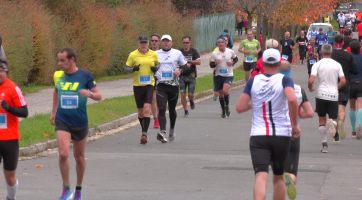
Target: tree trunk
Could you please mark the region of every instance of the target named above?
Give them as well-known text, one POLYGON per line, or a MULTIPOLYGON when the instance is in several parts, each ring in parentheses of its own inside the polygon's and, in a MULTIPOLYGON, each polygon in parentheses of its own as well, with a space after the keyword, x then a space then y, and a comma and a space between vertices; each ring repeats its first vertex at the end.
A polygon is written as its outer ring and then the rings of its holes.
POLYGON ((249 12, 247 17, 248 23, 248 28, 247 26, 248 30, 252 30, 252 21, 253 23, 252 18, 251 12, 250 14, 249 12))
POLYGON ((296 36, 300 36, 301 30, 302 28, 299 24, 297 27, 296 36))
POLYGON ((279 34, 277 40, 278 41, 280 41, 280 39, 285 38, 286 27, 280 27, 279 30, 279 34))
POLYGON ((278 42, 277 36, 278 38, 279 36, 279 29, 278 24, 273 24, 273 30, 272 37, 273 39, 277 39, 278 42))
POLYGON ((273 38, 273 34, 274 26, 272 23, 268 23, 267 21, 268 26, 268 30, 267 34, 266 34, 268 39, 273 38))
POLYGON ((266 41, 267 37, 266 37, 269 31, 268 22, 268 21, 266 17, 267 16, 263 16, 263 26, 262 39, 262 43, 263 45, 262 49, 265 50, 266 48, 266 41))
POLYGON ((256 38, 260 43, 260 31, 262 23, 262 16, 259 11, 259 14, 257 16, 257 29, 256 34, 256 38))
POLYGON ((295 30, 295 23, 292 23, 291 28, 291 38, 295 38, 296 35, 295 30))

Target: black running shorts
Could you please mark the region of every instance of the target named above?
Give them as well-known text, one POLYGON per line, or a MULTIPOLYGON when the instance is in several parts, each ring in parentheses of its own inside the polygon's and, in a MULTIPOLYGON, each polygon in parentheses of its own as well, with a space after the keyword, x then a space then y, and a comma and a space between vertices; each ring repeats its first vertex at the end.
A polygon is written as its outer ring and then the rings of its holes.
POLYGON ((181 93, 186 93, 186 89, 188 88, 188 93, 190 94, 194 94, 195 89, 196 85, 196 79, 195 77, 187 76, 180 76, 179 79, 179 84, 181 93))
POLYGON ((2 159, 3 161, 3 168, 8 171, 12 171, 16 170, 18 162, 19 152, 19 140, 0 140, 0 164, 2 159))
POLYGON ((285 166, 285 172, 292 174, 296 176, 297 176, 299 162, 300 144, 300 137, 296 138, 292 137, 291 139, 291 143, 289 153, 287 157, 286 163, 285 166))
POLYGON ((225 83, 231 85, 232 85, 233 79, 234 77, 233 76, 229 77, 217 76, 216 75, 214 80, 215 82, 215 86, 214 90, 217 91, 218 91, 222 90, 225 83))
POLYGON ((249 71, 253 69, 254 71, 257 63, 255 62, 250 63, 246 62, 243 62, 243 65, 244 71, 249 71))
POLYGON ((350 93, 349 98, 352 99, 356 99, 362 97, 362 79, 352 79, 350 82, 350 93))
POLYGON ((67 132, 71 134, 71 139, 76 141, 80 141, 84 139, 88 134, 89 130, 88 126, 79 127, 75 127, 69 126, 64 123, 60 122, 55 122, 55 130, 58 131, 63 131, 67 132))
POLYGON ((283 175, 284 173, 287 156, 289 152, 290 147, 290 143, 291 137, 283 136, 251 136, 250 139, 250 149, 252 162, 255 174, 262 172, 269 172, 269 166, 271 164, 274 175, 283 175))
POLYGON ((133 86, 134 95, 137 107, 138 109, 143 108, 145 103, 151 104, 152 103, 154 87, 155 86, 149 85, 145 86, 133 86))
POLYGON ((350 94, 350 85, 348 81, 347 81, 345 85, 340 89, 339 90, 339 95, 338 97, 339 105, 342 105, 346 107, 346 105, 347 105, 350 94))
POLYGON ((325 117, 327 113, 329 117, 329 118, 333 119, 337 119, 338 117, 338 112, 339 102, 337 101, 332 101, 316 98, 316 109, 319 117, 325 117))

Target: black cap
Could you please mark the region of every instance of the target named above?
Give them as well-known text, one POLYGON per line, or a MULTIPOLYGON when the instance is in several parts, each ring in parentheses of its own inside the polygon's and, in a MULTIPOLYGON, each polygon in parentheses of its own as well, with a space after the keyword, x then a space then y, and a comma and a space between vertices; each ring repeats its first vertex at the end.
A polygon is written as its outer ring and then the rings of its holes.
POLYGON ((229 30, 228 29, 224 29, 224 32, 229 33, 229 30))
POLYGON ((137 41, 142 42, 148 42, 149 41, 147 36, 145 35, 141 35, 140 37, 139 35, 139 40, 137 41))
POLYGON ((323 28, 320 28, 319 31, 323 31, 323 28))

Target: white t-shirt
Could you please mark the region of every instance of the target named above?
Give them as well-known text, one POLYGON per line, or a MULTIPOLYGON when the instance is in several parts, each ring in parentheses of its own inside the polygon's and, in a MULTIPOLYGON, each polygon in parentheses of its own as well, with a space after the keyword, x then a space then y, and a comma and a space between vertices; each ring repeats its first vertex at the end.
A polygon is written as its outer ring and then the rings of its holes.
POLYGON ((332 59, 328 58, 323 58, 323 59, 314 64, 312 68, 311 75, 318 77, 318 85, 317 98, 332 101, 338 101, 338 78, 343 77, 344 77, 342 66, 337 62, 332 59))
POLYGON ((231 66, 227 65, 227 62, 231 61, 231 63, 236 56, 235 52, 232 50, 227 48, 226 47, 225 52, 221 52, 219 49, 213 52, 212 53, 211 58, 211 62, 215 62, 216 60, 220 60, 221 62, 216 67, 216 76, 231 77, 233 76, 233 66, 231 66))

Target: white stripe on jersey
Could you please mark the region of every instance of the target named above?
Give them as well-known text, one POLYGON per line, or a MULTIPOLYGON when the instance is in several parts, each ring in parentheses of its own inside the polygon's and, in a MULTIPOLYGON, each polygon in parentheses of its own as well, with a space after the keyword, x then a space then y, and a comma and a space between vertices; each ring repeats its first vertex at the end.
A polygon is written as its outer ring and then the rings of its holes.
POLYGON ((27 105, 27 102, 26 102, 24 97, 19 87, 17 86, 15 89, 18 95, 21 105, 23 106, 27 105))

